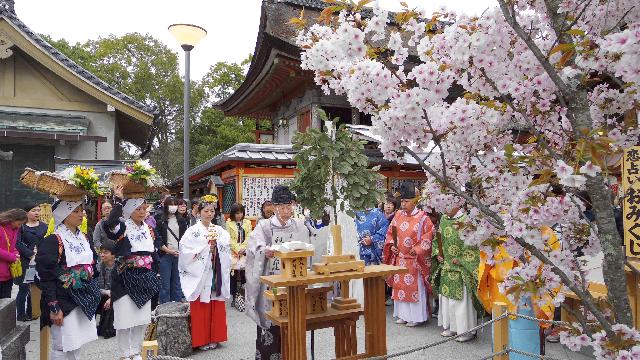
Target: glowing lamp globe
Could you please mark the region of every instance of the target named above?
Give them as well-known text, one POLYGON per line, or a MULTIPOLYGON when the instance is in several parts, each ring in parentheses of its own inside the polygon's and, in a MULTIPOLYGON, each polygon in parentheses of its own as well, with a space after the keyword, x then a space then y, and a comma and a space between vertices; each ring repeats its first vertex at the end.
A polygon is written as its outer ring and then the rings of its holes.
POLYGON ((168 27, 169 32, 173 35, 178 42, 185 51, 190 51, 207 35, 207 31, 202 27, 190 24, 173 24, 168 27))

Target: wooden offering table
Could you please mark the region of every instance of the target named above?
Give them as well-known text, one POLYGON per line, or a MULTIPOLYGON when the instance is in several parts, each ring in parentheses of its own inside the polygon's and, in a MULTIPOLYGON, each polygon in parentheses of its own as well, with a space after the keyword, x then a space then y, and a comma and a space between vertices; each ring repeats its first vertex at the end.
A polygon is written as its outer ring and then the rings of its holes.
POLYGON ((386 335, 385 278, 391 275, 409 272, 405 268, 387 265, 375 265, 365 267, 363 271, 351 271, 324 275, 310 272, 305 276, 292 278, 285 275, 262 276, 261 281, 273 288, 287 287, 287 316, 276 316, 268 313, 269 319, 282 328, 282 350, 284 358, 290 360, 307 360, 306 349, 306 331, 321 328, 333 327, 336 337, 336 358, 353 359, 387 354, 386 335), (336 282, 347 282, 353 279, 363 279, 364 287, 364 308, 342 310, 329 307, 324 313, 307 314, 307 304, 306 297, 308 285, 314 284, 336 282), (355 329, 355 321, 364 313, 365 327, 365 354, 357 354, 357 347, 355 329))

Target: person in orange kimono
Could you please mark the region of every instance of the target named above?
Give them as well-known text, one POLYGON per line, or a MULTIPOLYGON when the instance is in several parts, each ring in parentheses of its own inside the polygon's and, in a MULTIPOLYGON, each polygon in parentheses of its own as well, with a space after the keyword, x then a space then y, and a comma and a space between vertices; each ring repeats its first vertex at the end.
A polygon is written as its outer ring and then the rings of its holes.
POLYGON ((429 295, 432 289, 429 283, 431 262, 431 249, 434 227, 426 213, 416 208, 417 196, 415 186, 410 182, 403 182, 400 187, 401 209, 396 215, 389 226, 383 251, 384 262, 387 264, 405 267, 409 269, 408 273, 394 275, 389 281, 392 288, 392 298, 394 302, 394 317, 398 318, 396 323, 412 327, 428 321, 430 312, 429 305, 429 295))

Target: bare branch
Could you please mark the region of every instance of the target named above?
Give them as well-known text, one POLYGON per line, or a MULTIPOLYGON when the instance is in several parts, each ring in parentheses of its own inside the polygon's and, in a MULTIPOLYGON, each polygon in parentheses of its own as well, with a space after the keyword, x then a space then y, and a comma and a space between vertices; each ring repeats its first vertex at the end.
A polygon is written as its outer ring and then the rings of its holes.
POLYGON ((613 31, 621 26, 625 18, 635 6, 635 5, 629 8, 618 21, 612 28, 608 30, 603 33, 603 36, 605 36, 609 34, 613 31))
POLYGON ((576 319, 581 325, 586 334, 590 337, 594 334, 593 333, 590 328, 584 316, 574 309, 573 309, 566 304, 567 303, 563 303, 562 302, 561 307, 563 309, 576 319))

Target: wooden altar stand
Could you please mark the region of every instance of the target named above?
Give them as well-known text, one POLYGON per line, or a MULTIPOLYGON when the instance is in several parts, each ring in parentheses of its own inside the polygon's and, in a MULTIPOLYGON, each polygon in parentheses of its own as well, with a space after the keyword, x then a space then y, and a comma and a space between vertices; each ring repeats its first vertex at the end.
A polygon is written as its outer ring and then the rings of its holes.
POLYGON ((285 275, 262 276, 260 280, 272 288, 287 287, 287 316, 277 316, 267 313, 270 320, 281 327, 282 337, 282 351, 284 360, 306 360, 306 331, 323 328, 334 327, 336 359, 355 359, 383 355, 387 355, 386 335, 385 278, 391 275, 409 272, 406 268, 388 265, 374 265, 365 267, 363 271, 355 271, 343 272, 325 275, 310 272, 304 276, 290 278, 285 275), (353 279, 363 279, 364 287, 364 308, 349 309, 343 310, 328 307, 325 312, 313 314, 307 314, 306 289, 308 285, 321 283, 340 282, 347 282, 353 279), (362 314, 364 314, 365 328, 365 354, 357 354, 355 323, 362 314))

